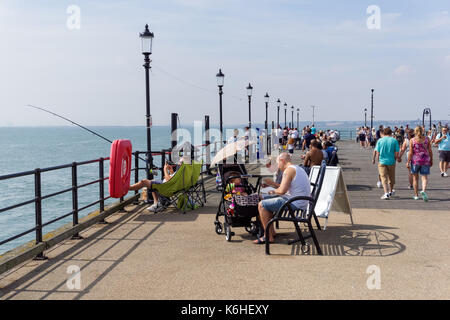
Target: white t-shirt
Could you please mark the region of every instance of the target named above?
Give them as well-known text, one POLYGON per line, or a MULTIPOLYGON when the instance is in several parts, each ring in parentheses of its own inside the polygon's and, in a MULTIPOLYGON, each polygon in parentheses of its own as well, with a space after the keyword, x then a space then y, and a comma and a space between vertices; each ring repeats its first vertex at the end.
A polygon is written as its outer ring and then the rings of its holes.
MULTIPOLYGON (((311 196, 311 190, 309 178, 304 169, 303 169, 298 166, 294 165, 290 165, 289 168, 295 168, 296 174, 291 183, 289 188, 285 195, 289 198, 300 196, 311 196)), ((305 209, 309 202, 306 200, 298 200, 291 203, 298 208, 305 209)))

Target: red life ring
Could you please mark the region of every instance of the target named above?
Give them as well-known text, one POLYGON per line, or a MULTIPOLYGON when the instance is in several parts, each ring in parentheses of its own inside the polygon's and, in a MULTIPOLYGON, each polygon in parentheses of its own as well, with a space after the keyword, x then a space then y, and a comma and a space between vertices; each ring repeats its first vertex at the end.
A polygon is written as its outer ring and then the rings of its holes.
POLYGON ((109 182, 109 193, 112 198, 118 198, 122 197, 128 193, 130 181, 131 171, 131 165, 132 145, 130 140, 114 140, 111 147, 110 159, 109 182))

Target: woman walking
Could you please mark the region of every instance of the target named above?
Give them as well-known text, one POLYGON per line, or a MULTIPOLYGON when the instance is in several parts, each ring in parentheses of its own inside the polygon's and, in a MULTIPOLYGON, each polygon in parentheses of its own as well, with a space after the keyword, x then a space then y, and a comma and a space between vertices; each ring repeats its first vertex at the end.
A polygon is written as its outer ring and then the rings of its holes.
POLYGON ((430 172, 430 168, 433 164, 433 156, 431 148, 431 142, 429 138, 424 135, 424 131, 422 127, 417 126, 414 131, 415 136, 410 140, 410 144, 407 162, 406 164, 407 168, 411 168, 411 172, 413 175, 413 181, 414 195, 413 199, 417 200, 419 199, 418 186, 419 174, 421 175, 422 185, 422 190, 420 193, 424 202, 428 201, 428 196, 426 192, 426 189, 428 181, 428 176, 430 172))
MULTIPOLYGON (((410 148, 410 142, 413 137, 414 139, 414 130, 410 129, 409 129, 407 133, 406 137, 403 142, 403 143, 400 147, 399 162, 401 162, 402 157, 405 153, 408 155, 410 148)), ((413 174, 412 174, 410 169, 408 168, 409 188, 411 191, 413 188, 413 174)))

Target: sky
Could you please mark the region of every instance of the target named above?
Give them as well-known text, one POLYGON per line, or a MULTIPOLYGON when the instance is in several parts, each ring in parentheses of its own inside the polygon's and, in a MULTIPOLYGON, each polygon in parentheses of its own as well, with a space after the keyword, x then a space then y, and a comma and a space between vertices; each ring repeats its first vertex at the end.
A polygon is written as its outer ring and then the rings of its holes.
POLYGON ((181 123, 191 124, 209 114, 212 125, 219 122, 219 95, 215 76, 220 67, 225 75, 223 102, 224 125, 248 123, 248 100, 246 90, 248 83, 253 85, 252 108, 252 121, 262 123, 265 118, 264 94, 270 94, 269 121, 276 120, 276 99, 300 109, 300 120, 312 120, 311 105, 315 105, 315 121, 356 121, 364 118, 364 108, 370 109, 371 88, 374 89, 374 114, 376 120, 418 119, 425 107, 431 108, 433 119, 449 120, 450 110, 450 2, 446 0, 425 1, 421 0, 350 0, 346 1, 320 0, 104 0, 52 0, 0 0, 0 126, 27 126, 68 125, 64 121, 41 111, 26 107, 30 104, 46 108, 84 125, 132 126, 145 125, 145 74, 139 34, 147 23, 154 34, 150 81, 151 113, 154 126, 170 124, 170 113, 178 112, 181 123), (374 10, 367 10, 371 6, 379 8, 379 21, 374 10), (79 16, 69 9, 73 6, 79 9, 79 16))

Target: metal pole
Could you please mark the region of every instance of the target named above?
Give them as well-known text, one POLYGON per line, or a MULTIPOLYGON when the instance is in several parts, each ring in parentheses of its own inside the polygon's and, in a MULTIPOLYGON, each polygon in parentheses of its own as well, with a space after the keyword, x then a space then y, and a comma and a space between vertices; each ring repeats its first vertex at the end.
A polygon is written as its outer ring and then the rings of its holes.
POLYGON ((279 118, 280 106, 277 106, 277 129, 278 129, 280 125, 279 120, 279 118))
POLYGON ((251 128, 251 96, 248 96, 249 108, 249 128, 251 128))
POLYGON ((367 110, 365 107, 364 112, 365 118, 364 122, 364 126, 367 127, 367 118, 366 120, 367 116, 367 110))
POLYGON ((173 150, 176 147, 177 143, 177 120, 178 114, 176 113, 171 113, 171 146, 173 150))
POLYGON ((266 118, 265 122, 266 138, 266 151, 268 154, 269 148, 269 144, 268 123, 268 102, 266 102, 265 105, 265 112, 266 118))
POLYGON ((373 127, 373 112, 374 106, 373 99, 374 89, 371 89, 372 94, 371 95, 371 119, 370 123, 371 129, 370 127, 371 131, 373 127))
POLYGON ((207 115, 205 115, 205 136, 206 154, 206 168, 209 174, 210 172, 210 165, 211 161, 210 156, 210 136, 209 127, 210 129, 209 116, 207 115))
POLYGON ((220 135, 221 145, 222 147, 225 143, 225 141, 223 139, 223 126, 222 109, 222 97, 223 93, 222 86, 219 86, 219 90, 220 106, 220 135))
MULTIPOLYGON (((78 220, 78 196, 77 175, 77 163, 73 161, 72 166, 72 195, 73 215, 73 226, 74 226, 78 225, 79 221, 78 220)), ((72 239, 82 239, 82 237, 77 233, 72 236, 72 239)))
POLYGON ((286 106, 284 110, 285 112, 284 113, 284 117, 285 121, 283 122, 285 122, 285 126, 283 127, 287 127, 287 121, 286 117, 287 111, 286 106))
POLYGON ((297 129, 300 130, 299 121, 299 111, 297 111, 297 129))
POLYGON ((292 106, 291 111, 291 127, 294 127, 294 120, 293 115, 294 117, 294 110, 292 106))
POLYGON ((150 53, 144 53, 145 59, 144 58, 145 63, 144 64, 146 80, 146 113, 147 147, 147 153, 146 157, 147 167, 147 179, 151 179, 151 172, 153 165, 153 159, 151 153, 151 126, 150 103, 150 88, 149 77, 150 61, 149 57, 150 53))
MULTIPOLYGON (((41 171, 39 168, 35 170, 35 215, 36 237, 36 244, 41 243, 42 243, 42 211, 41 188, 41 171)), ((35 260, 42 260, 46 259, 46 258, 43 253, 39 253, 35 258, 35 260)))

